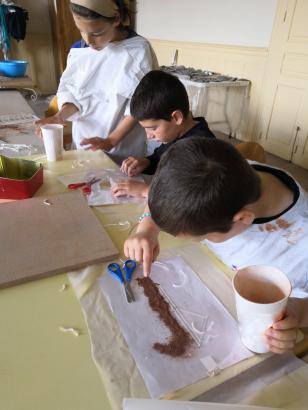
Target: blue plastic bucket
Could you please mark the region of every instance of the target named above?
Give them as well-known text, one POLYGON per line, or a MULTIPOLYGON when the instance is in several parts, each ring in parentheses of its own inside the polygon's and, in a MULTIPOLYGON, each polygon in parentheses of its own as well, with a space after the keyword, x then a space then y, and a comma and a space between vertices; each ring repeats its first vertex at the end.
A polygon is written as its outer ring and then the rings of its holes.
POLYGON ((27 69, 28 62, 23 60, 0 60, 0 75, 2 75, 10 77, 24 77, 27 69))

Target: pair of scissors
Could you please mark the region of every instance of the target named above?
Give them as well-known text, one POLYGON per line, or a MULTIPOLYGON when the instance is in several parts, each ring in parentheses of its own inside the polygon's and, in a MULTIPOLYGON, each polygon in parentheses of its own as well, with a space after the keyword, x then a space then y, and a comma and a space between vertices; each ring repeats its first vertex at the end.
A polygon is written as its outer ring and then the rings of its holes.
POLYGON ((91 185, 99 181, 100 179, 101 178, 94 177, 93 178, 88 181, 89 182, 72 183, 68 185, 68 189, 72 190, 76 190, 77 189, 82 188, 82 192, 85 194, 87 194, 91 192, 91 185))
POLYGON ((133 273, 137 265, 135 261, 131 260, 126 260, 123 265, 122 270, 118 263, 112 263, 107 266, 107 268, 108 272, 124 286, 125 293, 127 302, 130 303, 136 300, 135 299, 135 298, 131 288, 130 283, 132 276, 133 273))

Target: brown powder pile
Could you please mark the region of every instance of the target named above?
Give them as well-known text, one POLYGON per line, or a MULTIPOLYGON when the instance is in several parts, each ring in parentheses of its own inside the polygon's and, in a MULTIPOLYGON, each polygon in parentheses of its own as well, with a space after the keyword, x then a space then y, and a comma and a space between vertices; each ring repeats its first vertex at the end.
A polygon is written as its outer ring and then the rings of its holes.
POLYGON ((144 277, 142 278, 137 278, 138 285, 142 287, 145 295, 148 299, 149 304, 152 310, 158 314, 159 318, 166 326, 170 330, 171 334, 169 341, 165 344, 157 342, 153 344, 153 348, 163 354, 169 355, 173 357, 177 357, 185 355, 192 343, 192 339, 190 335, 178 322, 171 312, 169 303, 164 298, 161 294, 156 284, 148 277, 144 277))

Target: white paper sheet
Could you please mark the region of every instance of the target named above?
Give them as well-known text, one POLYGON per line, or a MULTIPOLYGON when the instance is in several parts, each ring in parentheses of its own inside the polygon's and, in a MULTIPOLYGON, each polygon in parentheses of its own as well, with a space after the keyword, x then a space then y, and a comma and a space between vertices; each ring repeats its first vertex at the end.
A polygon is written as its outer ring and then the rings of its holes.
POLYGON ((133 180, 143 182, 142 176, 132 177, 127 176, 119 170, 115 169, 102 169, 100 170, 94 169, 68 175, 63 175, 58 177, 58 180, 66 186, 70 184, 91 180, 95 176, 101 180, 91 186, 91 193, 87 197, 88 204, 91 206, 95 206, 128 203, 145 203, 145 198, 137 198, 129 196, 114 197, 111 192, 111 185, 119 182, 129 180, 133 180))
MULTIPOLYGON (((137 301, 128 305, 125 298, 123 286, 110 275, 103 276, 100 280, 101 289, 107 300, 118 322, 124 337, 136 362, 138 368, 152 397, 157 398, 168 392, 179 389, 208 376, 214 369, 207 369, 203 363, 207 363, 206 358, 210 357, 217 364, 217 368, 223 369, 253 355, 245 348, 240 341, 236 322, 224 307, 208 289, 191 268, 185 263, 181 257, 176 257, 171 259, 155 262, 152 269, 151 278, 159 284, 168 297, 176 307, 187 328, 200 343, 200 347, 195 344, 191 357, 179 358, 173 358, 159 353, 153 349, 153 343, 167 341, 169 337, 169 332, 159 320, 156 314, 150 308, 141 288, 134 279, 131 285, 137 301)), ((134 275, 134 278, 143 276, 140 268, 134 275)))
POLYGON ((253 406, 243 405, 238 405, 214 403, 196 403, 180 401, 166 401, 158 400, 136 399, 125 399, 123 402, 123 410, 145 410, 143 409, 152 410, 275 410, 274 408, 253 406))

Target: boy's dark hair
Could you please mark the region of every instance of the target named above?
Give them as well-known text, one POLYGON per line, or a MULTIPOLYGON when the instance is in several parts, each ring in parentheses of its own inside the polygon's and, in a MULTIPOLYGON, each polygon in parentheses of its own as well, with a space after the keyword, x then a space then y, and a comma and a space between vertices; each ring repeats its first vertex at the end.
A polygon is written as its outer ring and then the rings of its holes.
POLYGON ((170 121, 172 112, 176 110, 180 110, 185 118, 186 118, 189 112, 189 102, 187 93, 185 87, 177 77, 159 70, 152 70, 144 76, 135 90, 131 100, 130 107, 131 115, 139 121, 150 119, 162 119, 170 121))
MULTIPOLYGON (((73 13, 81 17, 91 20, 103 19, 109 22, 109 23, 113 23, 115 21, 115 17, 107 17, 93 11, 83 6, 74 3, 70 3, 70 8, 73 13)), ((123 21, 128 17, 131 22, 132 20, 131 12, 130 10, 127 6, 123 0, 113 0, 114 2, 117 6, 119 10, 121 21, 123 21)))
POLYGON ((175 236, 182 233, 194 236, 200 236, 215 232, 227 232, 231 229, 234 215, 248 204, 255 202, 260 196, 260 178, 250 165, 232 145, 220 140, 201 138, 180 140, 170 147, 167 152, 163 155, 150 187, 148 203, 154 222, 163 230, 175 236))

